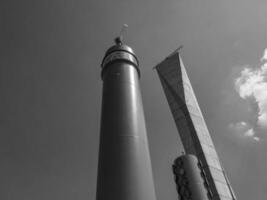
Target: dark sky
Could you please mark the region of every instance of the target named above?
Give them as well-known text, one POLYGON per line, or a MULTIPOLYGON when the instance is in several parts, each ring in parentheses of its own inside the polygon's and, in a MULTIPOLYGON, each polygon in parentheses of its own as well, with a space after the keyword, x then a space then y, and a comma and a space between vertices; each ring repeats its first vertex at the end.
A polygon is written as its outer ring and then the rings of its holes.
POLYGON ((241 98, 235 88, 235 80, 245 66, 254 68, 260 65, 260 59, 267 45, 267 2, 263 0, 212 0, 153 0, 117 0, 111 1, 95 0, 48 0, 44 1, 36 0, 1 0, 0 5, 0 187, 0 199, 5 200, 74 200, 95 200, 97 162, 102 82, 100 76, 100 63, 107 48, 113 43, 113 39, 119 32, 122 24, 126 23, 130 26, 125 34, 125 42, 133 47, 140 61, 141 75, 141 84, 156 191, 158 200, 163 199, 173 200, 177 198, 171 167, 174 158, 181 153, 182 147, 160 83, 156 73, 152 68, 180 45, 183 44, 182 57, 218 153, 238 198, 244 200, 265 199, 267 186, 266 129, 255 129, 259 141, 253 140, 248 135, 241 133, 236 125, 244 121, 250 122, 252 115, 257 116, 255 104, 241 98))

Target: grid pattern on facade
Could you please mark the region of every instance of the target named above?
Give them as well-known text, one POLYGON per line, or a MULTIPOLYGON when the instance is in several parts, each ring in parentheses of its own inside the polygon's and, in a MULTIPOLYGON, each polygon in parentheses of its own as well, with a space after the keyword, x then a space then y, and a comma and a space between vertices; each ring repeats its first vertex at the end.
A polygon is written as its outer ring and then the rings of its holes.
POLYGON ((156 67, 160 79, 172 113, 181 139, 186 153, 196 155, 203 165, 212 191, 214 195, 213 200, 232 200, 233 198, 228 184, 222 168, 216 151, 205 122, 195 96, 189 79, 182 61, 178 52, 177 52, 167 58, 156 67))

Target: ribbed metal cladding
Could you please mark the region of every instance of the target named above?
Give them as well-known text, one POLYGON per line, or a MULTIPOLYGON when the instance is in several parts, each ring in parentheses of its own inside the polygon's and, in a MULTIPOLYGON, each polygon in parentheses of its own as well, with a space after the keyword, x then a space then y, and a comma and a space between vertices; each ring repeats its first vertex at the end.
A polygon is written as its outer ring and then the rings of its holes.
POLYGON ((202 168, 202 166, 198 161, 197 157, 193 155, 185 155, 178 157, 175 161, 173 167, 173 172, 175 176, 175 180, 177 187, 177 191, 179 195, 179 199, 182 200, 208 200, 212 199, 212 194, 210 190, 209 189, 209 184, 205 176, 205 172, 202 168))
POLYGON ((119 61, 128 63, 135 67, 137 71, 139 76, 140 76, 140 73, 138 60, 133 50, 129 46, 125 45, 114 45, 108 49, 104 57, 101 65, 102 67, 102 78, 106 68, 112 64, 113 62, 117 62, 119 61))
POLYGON ((117 44, 109 49, 105 55, 102 64, 102 69, 103 91, 102 102, 101 125, 100 138, 99 155, 96 199, 99 200, 156 200, 153 181, 151 164, 148 145, 146 128, 143 108, 139 84, 139 80, 140 74, 138 66, 138 61, 134 53, 131 48, 125 45, 119 45, 117 44))

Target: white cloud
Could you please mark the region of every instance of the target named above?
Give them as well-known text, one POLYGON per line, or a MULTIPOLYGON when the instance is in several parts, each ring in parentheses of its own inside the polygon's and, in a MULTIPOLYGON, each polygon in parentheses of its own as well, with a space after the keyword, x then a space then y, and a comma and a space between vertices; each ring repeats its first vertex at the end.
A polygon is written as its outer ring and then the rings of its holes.
POLYGON ((253 137, 255 134, 254 130, 252 128, 248 130, 244 133, 244 136, 249 137, 253 137))
POLYGON ((230 130, 236 134, 244 138, 248 138, 252 139, 257 142, 261 140, 258 136, 256 136, 255 130, 259 130, 259 128, 266 131, 267 127, 267 49, 265 49, 263 55, 261 59, 261 66, 257 68, 253 68, 249 66, 244 67, 239 76, 235 80, 235 88, 239 95, 242 99, 246 99, 251 105, 250 109, 253 109, 257 114, 255 123, 253 119, 248 123, 241 121, 237 123, 233 123, 229 125, 230 130), (256 108, 253 106, 256 105, 256 108))
POLYGON ((261 59, 261 61, 267 61, 267 50, 266 48, 261 59))
POLYGON ((229 129, 235 134, 240 137, 251 139, 253 139, 255 141, 260 141, 260 138, 256 136, 255 137, 255 132, 251 125, 243 121, 235 123, 233 123, 229 124, 229 129))
POLYGON ((232 122, 229 126, 229 128, 235 131, 236 132, 243 132, 249 128, 248 124, 246 122, 242 121, 241 122, 233 123, 232 122))
POLYGON ((258 107, 258 114, 257 125, 258 125, 264 128, 267 128, 267 49, 266 49, 263 56, 262 60, 266 61, 265 62, 260 68, 256 69, 252 69, 247 67, 242 70, 240 75, 235 81, 235 87, 241 98, 246 99, 250 99, 256 102, 258 107))
POLYGON ((245 138, 251 139, 258 142, 259 140, 260 142, 260 138, 257 136, 255 136, 255 132, 251 125, 250 125, 247 123, 243 121, 235 123, 231 123, 229 126, 229 129, 235 134, 240 137, 245 138))

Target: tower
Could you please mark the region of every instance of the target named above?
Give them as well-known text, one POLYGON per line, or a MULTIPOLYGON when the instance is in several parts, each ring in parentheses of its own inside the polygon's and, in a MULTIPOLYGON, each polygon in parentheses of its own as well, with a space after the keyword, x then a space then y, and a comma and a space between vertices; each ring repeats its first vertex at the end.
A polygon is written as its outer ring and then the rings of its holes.
POLYGON ((156 67, 163 88, 177 128, 186 153, 195 155, 201 163, 208 183, 208 190, 211 190, 211 194, 209 198, 213 200, 234 200, 236 199, 229 182, 219 160, 218 156, 208 130, 190 82, 178 50, 176 51, 159 64, 156 67))
POLYGON ((147 138, 146 127, 143 108, 139 84, 140 73, 137 56, 129 46, 122 44, 120 38, 116 38, 116 44, 107 50, 102 63, 102 73, 103 87, 102 106, 100 140, 97 185, 97 200, 156 200, 147 138))

